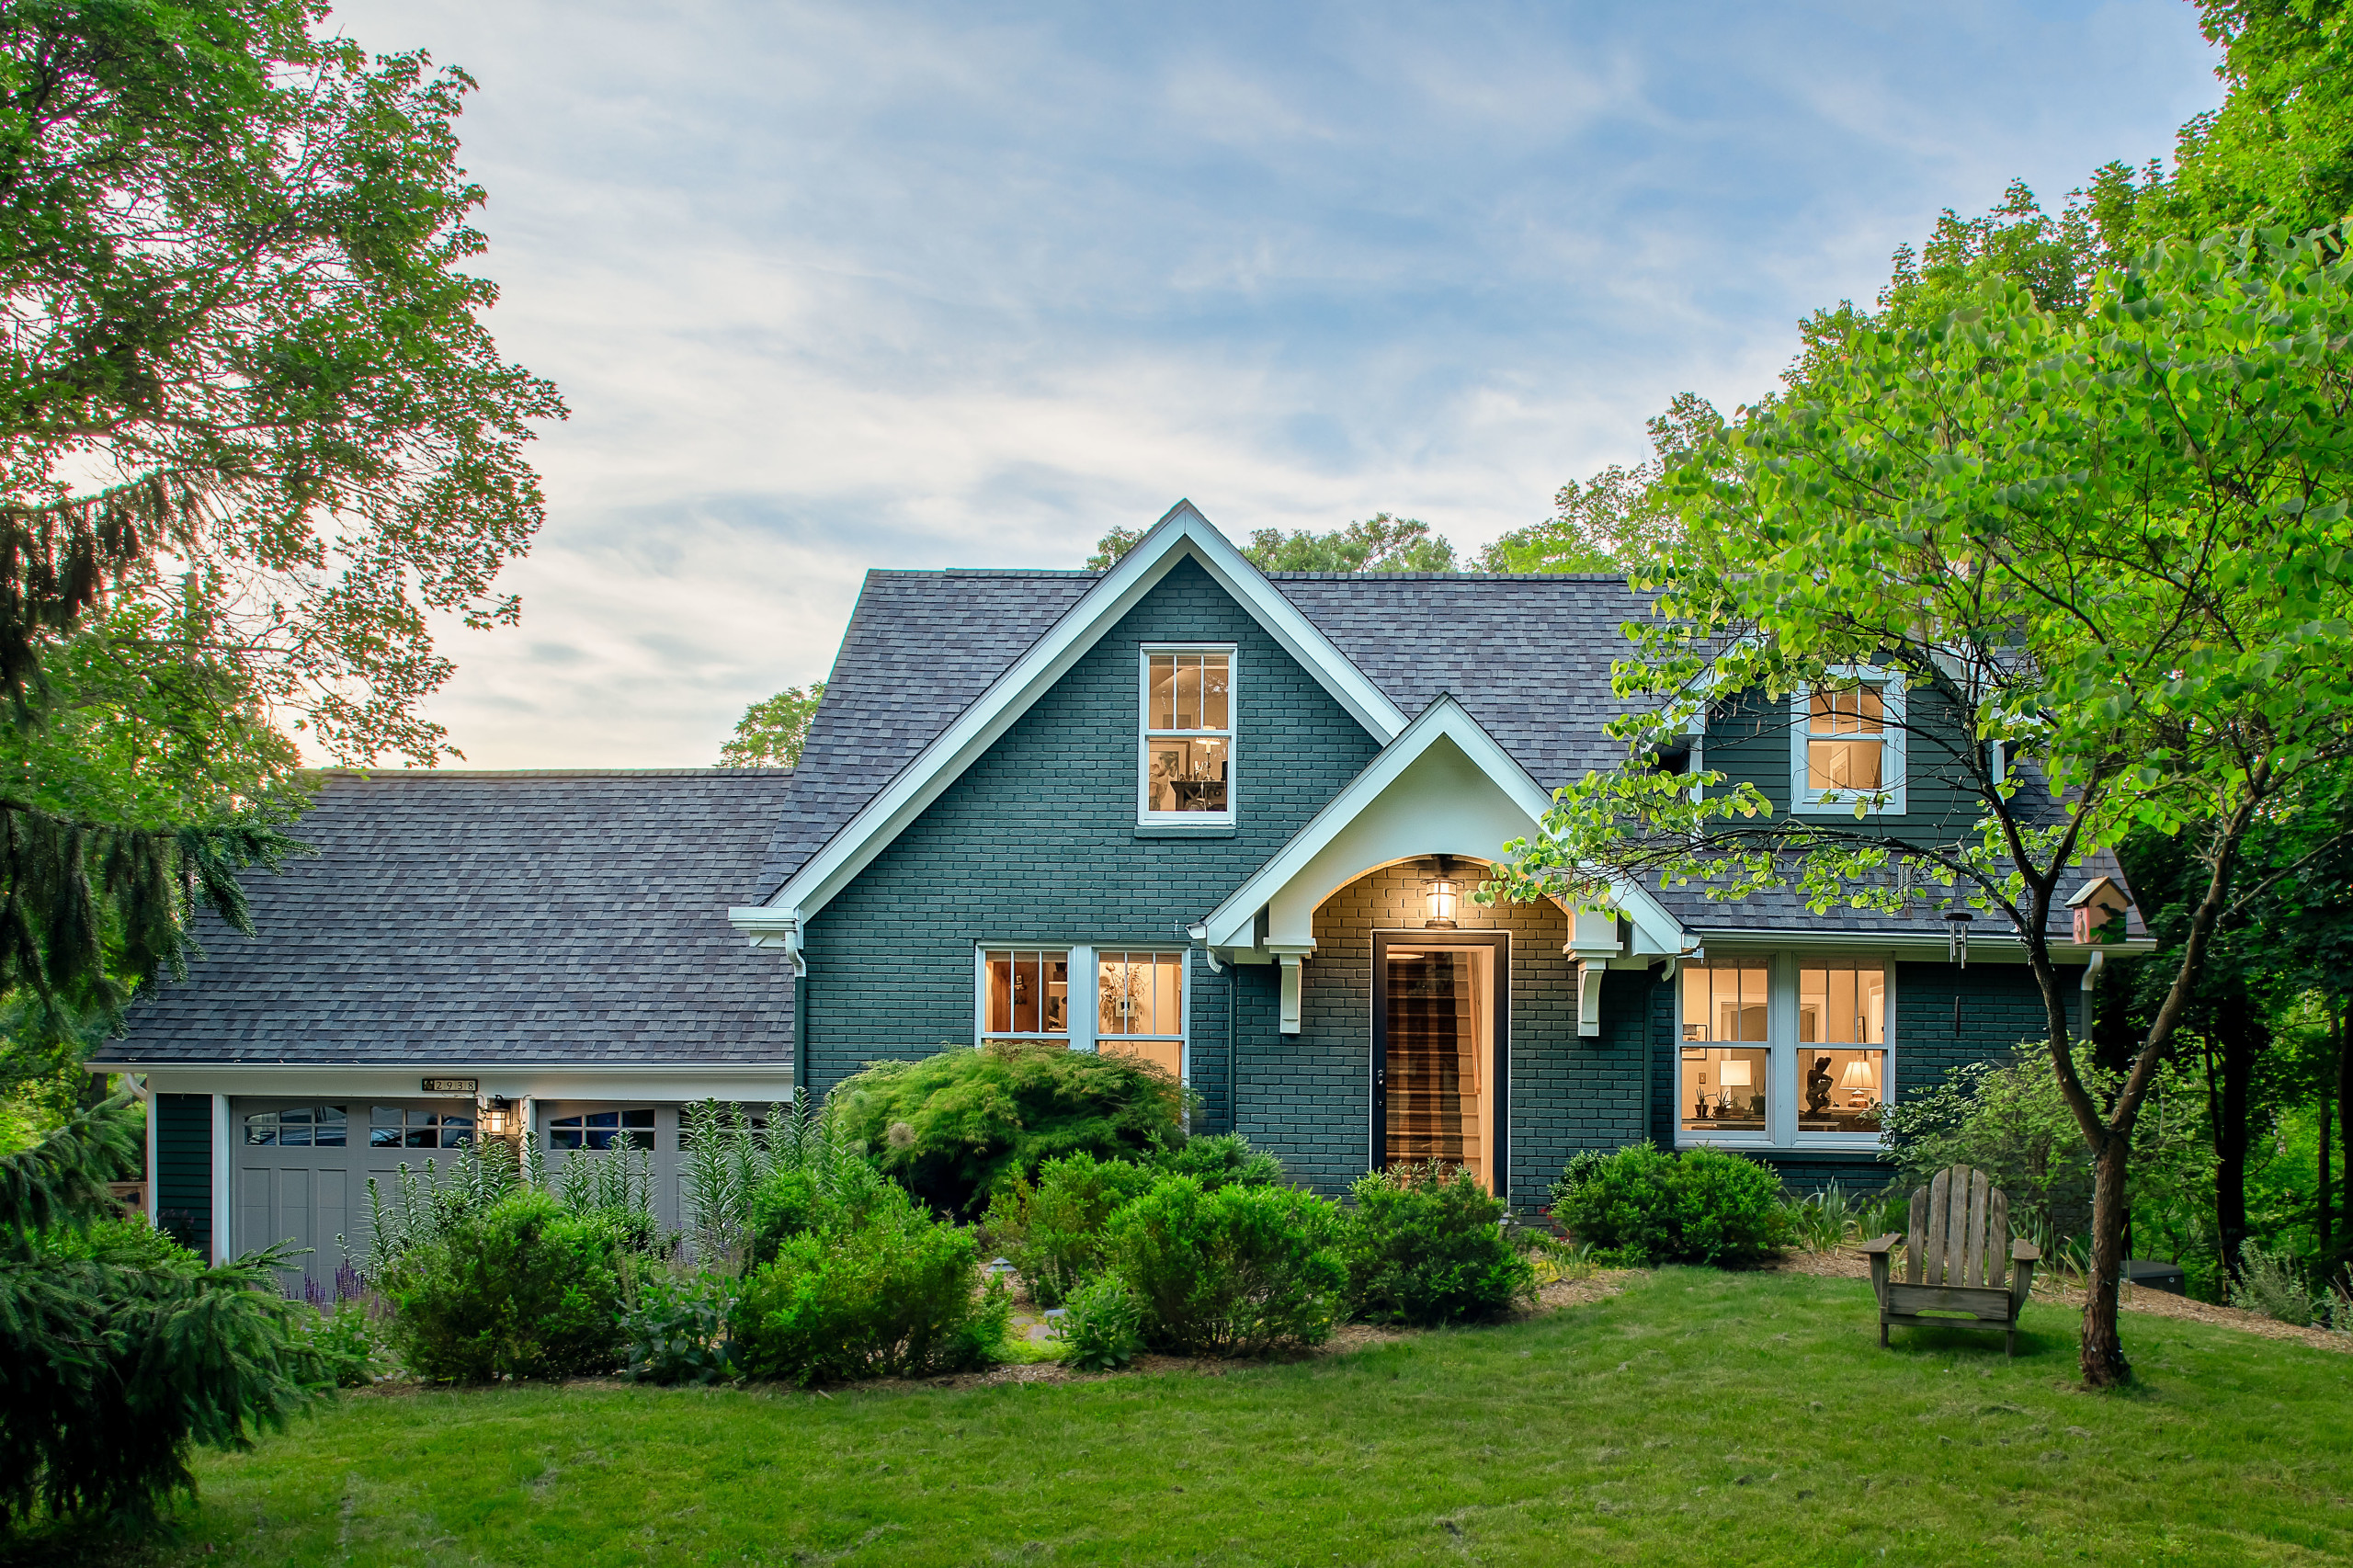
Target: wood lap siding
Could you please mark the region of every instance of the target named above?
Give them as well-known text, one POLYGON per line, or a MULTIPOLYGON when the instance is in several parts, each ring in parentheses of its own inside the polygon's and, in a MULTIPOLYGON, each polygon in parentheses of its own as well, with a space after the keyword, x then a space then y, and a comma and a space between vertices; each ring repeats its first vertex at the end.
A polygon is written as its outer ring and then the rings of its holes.
POLYGON ((209 1256, 212 1243, 213 1166, 212 1151, 212 1097, 209 1095, 157 1094, 152 1108, 156 1119, 157 1210, 162 1226, 195 1250, 209 1256))

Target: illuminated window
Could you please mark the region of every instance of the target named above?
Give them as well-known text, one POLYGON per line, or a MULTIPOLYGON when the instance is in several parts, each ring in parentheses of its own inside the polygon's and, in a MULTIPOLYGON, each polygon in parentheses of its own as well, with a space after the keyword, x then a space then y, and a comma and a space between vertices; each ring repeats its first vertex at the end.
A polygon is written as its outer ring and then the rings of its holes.
POLYGON ((1679 1142, 1826 1147, 1876 1141, 1881 1111, 1894 1096, 1890 970, 1879 961, 1785 956, 1685 965, 1679 977, 1677 1121, 1679 1142))
POLYGON ((1886 972, 1880 965, 1808 965, 1800 967, 1798 1078, 1801 1095, 1800 1132, 1878 1132, 1881 1108, 1891 1087, 1886 1044, 1886 972))
POLYGON ((988 1038, 1040 1038, 1067 1042, 1070 1029, 1069 1001, 1070 954, 1067 949, 991 949, 984 952, 983 965, 983 1033, 988 1038))
POLYGON ((1232 817, 1232 756, 1233 733, 1233 653, 1220 650, 1146 650, 1143 655, 1141 809, 1143 817, 1199 820, 1232 817))
POLYGON ((1792 756, 1793 799, 1798 810, 1852 812, 1859 796, 1870 810, 1904 811, 1903 691, 1893 681, 1859 680, 1801 692, 1796 699, 1800 714, 1792 756))
POLYGON ((1770 1052, 1768 1046, 1769 969, 1755 963, 1685 965, 1682 975, 1679 1122, 1685 1131, 1725 1137, 1763 1139, 1769 1136, 1770 1052))
POLYGON ((1179 952, 1149 952, 1102 950, 1097 959, 1097 1046, 1100 1052, 1136 1055, 1155 1062, 1175 1076, 1183 1076, 1185 953, 1179 952))

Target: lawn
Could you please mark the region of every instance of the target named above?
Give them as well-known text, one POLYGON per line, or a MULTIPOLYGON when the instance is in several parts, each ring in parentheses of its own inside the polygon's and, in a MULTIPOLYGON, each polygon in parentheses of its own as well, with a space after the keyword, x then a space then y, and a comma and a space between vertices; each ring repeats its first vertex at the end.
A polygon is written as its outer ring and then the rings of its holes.
POLYGON ((201 1499, 160 1562, 305 1563, 776 1563, 1555 1562, 1844 1563, 2297 1563, 2353 1559, 2353 1358, 2189 1323, 2128 1315, 2128 1344, 2143 1381, 2121 1395, 2075 1392, 2073 1314, 2037 1304, 2014 1361, 1994 1335, 1897 1333, 1894 1350, 1881 1351, 1867 1290, 1854 1281, 1673 1269, 1640 1277, 1617 1298, 1501 1328, 1438 1334, 1310 1362, 1135 1375, 1075 1384, 836 1392, 535 1388, 350 1398, 250 1455, 206 1460, 201 1499))

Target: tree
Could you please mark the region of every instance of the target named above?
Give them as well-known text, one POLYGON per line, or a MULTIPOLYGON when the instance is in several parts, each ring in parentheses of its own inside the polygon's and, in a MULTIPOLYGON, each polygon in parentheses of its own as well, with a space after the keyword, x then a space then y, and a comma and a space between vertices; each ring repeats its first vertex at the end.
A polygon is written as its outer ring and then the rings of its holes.
POLYGON ((737 724, 733 736, 722 744, 718 766, 734 767, 796 766, 801 754, 808 728, 822 700, 826 682, 811 682, 806 687, 790 687, 767 699, 752 704, 737 724))
MULTIPOLYGON (((1451 572, 1458 570, 1453 547, 1424 522, 1382 512, 1326 533, 1256 529, 1241 553, 1262 571, 1357 573, 1451 572)), ((1108 570, 1143 537, 1138 530, 1114 528, 1101 538, 1086 566, 1093 571, 1108 570)))
POLYGON ((1687 524, 1686 547, 1650 578, 1657 608, 1614 680, 1635 710, 1616 723, 1630 760, 1562 790, 1539 837, 1515 843, 1491 896, 1555 892, 1602 904, 1611 879, 1700 881, 1714 898, 1791 886, 1813 907, 1904 908, 1922 877, 2017 933, 2043 994, 2052 1069, 2095 1165, 2092 1264, 2080 1362, 2095 1387, 2130 1377, 2115 1316, 2132 1126, 2200 975, 2252 827, 2353 762, 2353 269, 2323 237, 2271 232, 2154 247, 2126 273, 2103 275, 2081 317, 2042 310, 2021 284, 2004 282, 1934 324, 1860 332, 1785 398, 1732 426, 1665 481, 1687 524), (2078 1071, 2048 928, 2069 869, 2137 826, 2192 836, 2204 874, 2166 991, 2112 1100, 2097 1100, 2078 1071), (1868 676, 1904 695, 1887 720, 1904 733, 1914 790, 1932 781, 1960 803, 1927 830, 1897 829, 1872 813, 1886 791, 1858 788, 1853 818, 1779 815, 1755 786, 1659 767, 1699 710, 1740 693, 1852 688, 1868 676))
POLYGON ((1656 491, 1660 478, 1722 424, 1720 414, 1702 398, 1688 392, 1676 396, 1666 412, 1647 421, 1654 456, 1631 469, 1613 464, 1584 483, 1570 481, 1555 495, 1555 515, 1545 522, 1507 533, 1481 550, 1477 567, 1491 573, 1620 573, 1665 553, 1679 540, 1680 518, 1656 491))
POLYGON ((451 748, 418 706, 451 672, 427 631, 434 612, 479 627, 512 622, 518 608, 492 583, 540 526, 543 501, 522 450, 534 421, 563 415, 552 387, 499 358, 481 320, 496 290, 459 269, 483 244, 466 219, 484 196, 459 169, 454 123, 471 80, 413 53, 370 59, 353 42, 315 36, 328 12, 317 0, 126 0, 116 5, 24 5, 0 14, 0 699, 16 722, 0 756, 0 990, 36 998, 35 1035, 51 1042, 111 1016, 126 991, 185 960, 185 915, 199 898, 243 927, 236 872, 292 851, 280 827, 300 805, 294 730, 339 760, 368 762, 389 751, 428 764, 451 748))
POLYGON ((134 1142, 138 1124, 124 1096, 76 1118, 35 1148, 0 1161, 0 1524, 21 1524, 34 1512, 148 1517, 176 1491, 194 1494, 191 1448, 249 1449, 254 1432, 277 1426, 333 1383, 325 1361, 298 1324, 307 1306, 283 1299, 275 1271, 287 1258, 282 1247, 209 1268, 144 1231, 117 1225, 109 1237, 92 1230, 114 1207, 103 1183, 134 1142))

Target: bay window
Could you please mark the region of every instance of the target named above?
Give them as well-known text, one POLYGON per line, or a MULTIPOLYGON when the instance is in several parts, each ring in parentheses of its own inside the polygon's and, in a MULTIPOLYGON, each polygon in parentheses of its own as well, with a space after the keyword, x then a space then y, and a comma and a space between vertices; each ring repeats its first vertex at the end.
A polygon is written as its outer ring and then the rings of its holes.
POLYGON ((1877 1140, 1881 1108, 1893 1095, 1891 971, 1883 961, 1779 954, 1685 964, 1679 974, 1677 1128, 1679 1143, 1719 1142, 1750 1146, 1860 1147, 1877 1140))

